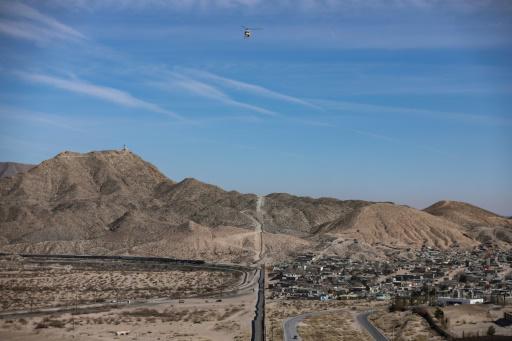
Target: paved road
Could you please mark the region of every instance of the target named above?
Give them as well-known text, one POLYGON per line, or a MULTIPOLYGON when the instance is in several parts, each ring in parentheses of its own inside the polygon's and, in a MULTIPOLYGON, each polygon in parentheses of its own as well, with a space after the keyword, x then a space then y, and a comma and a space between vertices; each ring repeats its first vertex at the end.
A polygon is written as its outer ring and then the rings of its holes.
MULTIPOLYGON (((179 299, 170 299, 166 297, 164 298, 137 299, 130 302, 126 301, 111 302, 74 305, 35 309, 31 310, 26 309, 0 312, 0 318, 8 318, 18 316, 29 316, 59 312, 78 311, 93 308, 131 306, 141 306, 166 303, 177 303, 179 299)), ((238 269, 235 270, 228 265, 212 266, 207 263, 202 265, 190 266, 201 269, 210 269, 218 271, 232 271, 244 273, 239 282, 231 288, 222 292, 222 297, 226 298, 244 296, 249 294, 253 295, 259 279, 260 279, 260 270, 254 269, 248 269, 245 271, 238 269)), ((210 298, 212 294, 204 294, 202 295, 192 295, 182 300, 202 298, 210 298)), ((176 265, 176 267, 181 267, 181 265, 176 265)), ((47 257, 51 259, 52 255, 47 257)))
MULTIPOLYGON (((283 323, 283 337, 284 341, 288 341, 301 340, 300 336, 297 331, 298 324, 308 317, 312 317, 335 312, 338 311, 345 310, 347 309, 337 309, 335 310, 329 310, 316 312, 312 312, 306 313, 293 317, 286 319, 283 323), (295 335, 297 337, 294 339, 295 335)), ((370 333, 371 336, 377 341, 389 341, 383 334, 370 323, 367 318, 372 312, 365 312, 357 315, 356 319, 359 324, 370 333)))
MULTIPOLYGON (((210 293, 209 295, 196 295, 185 298, 177 299, 162 298, 142 299, 133 300, 129 302, 124 300, 116 302, 95 303, 44 308, 29 310, 20 310, 0 312, 0 318, 9 318, 23 316, 28 316, 45 315, 50 313, 61 312, 80 311, 93 308, 114 307, 121 307, 130 306, 135 307, 153 305, 158 305, 166 303, 173 304, 178 304, 180 300, 187 302, 188 300, 202 298, 218 298, 217 296, 213 297, 210 293)), ((239 286, 232 290, 222 292, 222 298, 231 298, 254 294, 254 290, 258 276, 254 275, 251 275, 249 280, 244 280, 239 286)))
POLYGON ((311 313, 308 313, 297 316, 286 319, 283 323, 283 337, 284 341, 302 340, 298 334, 297 329, 297 325, 306 318, 311 316, 315 316, 311 313), (294 337, 297 336, 296 340, 294 337))
POLYGON ((347 309, 333 309, 329 310, 315 312, 310 312, 306 313, 286 319, 283 323, 283 335, 284 341, 301 340, 300 336, 297 331, 297 327, 299 323, 303 321, 305 318, 312 317, 344 310, 347 309), (295 335, 297 337, 294 339, 295 335))
POLYGON ((368 317, 371 313, 372 312, 368 311, 357 315, 356 319, 359 324, 368 331, 371 336, 377 341, 389 341, 387 337, 380 332, 368 319, 368 317))

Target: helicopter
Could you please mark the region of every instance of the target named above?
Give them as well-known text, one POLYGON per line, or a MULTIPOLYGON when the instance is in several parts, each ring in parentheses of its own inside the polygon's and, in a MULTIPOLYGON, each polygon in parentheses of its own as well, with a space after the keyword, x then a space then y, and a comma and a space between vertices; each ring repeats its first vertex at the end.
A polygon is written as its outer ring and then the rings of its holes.
POLYGON ((257 30, 261 30, 261 28, 252 28, 244 26, 242 26, 243 30, 244 30, 243 35, 244 35, 244 39, 247 39, 251 37, 252 33, 252 31, 257 30))

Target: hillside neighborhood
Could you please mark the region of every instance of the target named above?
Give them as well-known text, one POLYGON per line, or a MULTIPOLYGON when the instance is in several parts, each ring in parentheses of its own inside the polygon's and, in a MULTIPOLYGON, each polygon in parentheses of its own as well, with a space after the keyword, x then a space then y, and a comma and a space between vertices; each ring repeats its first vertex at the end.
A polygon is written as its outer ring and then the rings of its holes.
POLYGON ((269 275, 272 297, 279 297, 291 299, 309 299, 324 300, 366 298, 380 300, 407 300, 411 302, 436 304, 440 305, 485 303, 508 304, 512 303, 512 250, 503 251, 490 244, 483 244, 470 251, 457 248, 442 251, 427 246, 414 252, 414 257, 409 259, 398 255, 387 260, 356 260, 334 256, 317 257, 312 253, 297 254, 293 260, 276 264, 269 275))

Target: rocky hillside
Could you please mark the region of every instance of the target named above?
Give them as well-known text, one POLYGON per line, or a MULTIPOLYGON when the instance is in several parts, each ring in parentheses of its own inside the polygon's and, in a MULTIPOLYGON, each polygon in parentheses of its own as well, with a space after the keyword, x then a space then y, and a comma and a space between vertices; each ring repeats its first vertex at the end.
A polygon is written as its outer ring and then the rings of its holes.
MULTIPOLYGON (((170 256, 239 262, 250 262, 257 253, 256 226, 262 222, 263 236, 263 256, 269 259, 283 258, 291 251, 312 249, 321 250, 326 241, 361 240, 358 250, 364 245, 371 247, 384 244, 394 247, 419 247, 424 244, 442 248, 458 245, 468 247, 476 244, 478 239, 464 223, 476 220, 474 214, 457 215, 444 207, 430 212, 392 204, 325 198, 316 199, 280 193, 271 194, 260 200, 261 208, 257 211, 257 195, 225 191, 221 188, 192 179, 175 182, 167 178, 155 167, 129 151, 104 151, 83 154, 64 152, 24 173, 0 179, 0 251, 15 252, 96 254, 132 254, 170 256)), ((488 220, 480 222, 490 225, 499 219, 486 216, 488 220)))
POLYGON ((491 241, 510 243, 512 242, 512 219, 504 217, 478 207, 463 202, 451 201, 440 201, 423 210, 431 214, 443 218, 461 226, 465 232, 469 234, 474 238, 482 242, 491 241))
MULTIPOLYGON (((167 238, 167 248, 161 255, 181 256, 175 252, 176 246, 189 239, 189 235, 197 232, 200 239, 212 239, 211 248, 218 248, 220 254, 229 251, 232 245, 224 246, 225 242, 214 240, 212 233, 202 233, 200 229, 191 229, 189 223, 205 224, 210 227, 228 226, 240 229, 231 231, 243 234, 248 232, 237 227, 251 227, 252 220, 240 211, 255 205, 256 195, 241 195, 235 192, 226 192, 216 187, 191 179, 176 183, 161 174, 157 168, 128 151, 107 151, 83 154, 64 152, 32 169, 28 173, 0 179, 0 241, 3 250, 10 251, 69 253, 130 253, 132 249, 167 238)), ((248 246, 246 251, 235 254, 231 258, 239 258, 252 253, 252 248, 248 246)), ((197 250, 196 258, 204 250, 197 250)))
POLYGON ((20 173, 24 173, 26 172, 35 166, 36 165, 18 163, 12 162, 0 162, 0 178, 5 177, 10 177, 16 174, 20 173))
POLYGON ((304 235, 312 234, 317 231, 318 227, 336 220, 344 219, 358 210, 358 209, 372 204, 371 202, 356 200, 340 200, 329 198, 323 198, 315 199, 308 197, 299 197, 284 193, 276 193, 265 196, 265 228, 270 231, 286 231, 289 233, 298 233, 304 235))

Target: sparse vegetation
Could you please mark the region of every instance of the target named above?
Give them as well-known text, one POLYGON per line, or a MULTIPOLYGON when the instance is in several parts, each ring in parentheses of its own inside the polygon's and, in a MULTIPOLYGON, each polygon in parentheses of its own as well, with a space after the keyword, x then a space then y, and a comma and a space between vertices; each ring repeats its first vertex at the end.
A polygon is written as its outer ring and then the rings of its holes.
POLYGON ((357 341, 372 340, 365 332, 353 326, 354 316, 348 311, 344 312, 337 312, 305 319, 302 325, 299 326, 299 333, 303 341, 315 341, 320 340, 331 341, 357 341))
POLYGON ((439 320, 440 320, 444 317, 444 313, 440 308, 436 308, 435 312, 434 313, 435 318, 439 320))
MULTIPOLYGON (((111 266, 92 265, 88 266, 50 265, 18 262, 17 264, 0 261, 0 295, 2 299, 2 310, 34 309, 57 306, 71 306, 94 303, 115 302, 122 303, 139 299, 147 299, 159 297, 174 298, 224 290, 235 284, 238 280, 238 274, 229 272, 201 271, 163 269, 121 269, 111 266)), ((112 309, 116 306, 92 308, 77 313, 96 313, 106 309, 112 309)))
POLYGON ((35 323, 35 325, 34 329, 43 329, 51 327, 56 328, 64 328, 66 324, 66 322, 58 319, 56 319, 49 317, 45 317, 42 321, 38 322, 35 323))

